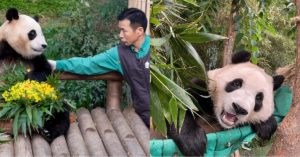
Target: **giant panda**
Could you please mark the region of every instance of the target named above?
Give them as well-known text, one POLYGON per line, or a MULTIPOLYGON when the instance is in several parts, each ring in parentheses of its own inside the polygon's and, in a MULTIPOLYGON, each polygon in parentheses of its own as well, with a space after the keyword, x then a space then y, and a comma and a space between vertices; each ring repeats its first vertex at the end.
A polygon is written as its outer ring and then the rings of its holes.
MULTIPOLYGON (((240 51, 242 52, 235 53, 232 58, 232 63, 221 68, 213 70, 207 72, 208 78, 208 84, 197 79, 193 79, 192 82, 196 85, 207 88, 207 91, 199 90, 199 88, 191 88, 190 92, 198 102, 201 107, 201 112, 198 113, 209 122, 215 122, 223 129, 229 129, 246 124, 250 124, 253 129, 261 139, 266 140, 270 139, 272 135, 276 130, 277 126, 277 122, 272 114, 274 110, 273 91, 280 87, 284 79, 284 77, 280 75, 272 77, 266 73, 263 69, 249 62, 252 54, 246 51, 240 51)), ((187 156, 203 156, 205 152, 207 143, 206 133, 203 126, 199 125, 194 118, 191 112, 187 112, 180 132, 175 129, 173 125, 168 124, 167 132, 169 137, 173 139, 183 154, 187 156)))
MULTIPOLYGON (((47 45, 46 41, 41 28, 38 22, 38 18, 36 17, 33 18, 27 15, 19 14, 17 9, 13 8, 9 8, 6 13, 6 20, 0 28, 0 65, 13 61, 20 60, 30 67, 30 72, 27 73, 25 77, 27 79, 36 80, 40 82, 42 81, 46 81, 47 77, 52 73, 51 67, 43 53, 47 45)), ((66 133, 69 127, 69 112, 65 111, 66 112, 54 113, 53 117, 46 121, 44 126, 40 131, 49 143, 50 142, 57 137, 61 135, 66 133)))

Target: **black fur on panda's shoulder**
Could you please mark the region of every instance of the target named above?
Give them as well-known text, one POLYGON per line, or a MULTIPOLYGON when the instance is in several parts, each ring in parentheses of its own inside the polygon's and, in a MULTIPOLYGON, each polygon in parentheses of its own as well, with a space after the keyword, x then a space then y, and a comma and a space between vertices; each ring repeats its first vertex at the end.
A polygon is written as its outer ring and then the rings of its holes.
POLYGON ((21 55, 20 55, 9 45, 7 41, 2 40, 1 42, 0 40, 0 60, 9 59, 17 59, 22 58, 21 55))
POLYGON ((50 74, 51 76, 52 71, 51 67, 46 58, 43 54, 39 56, 37 56, 31 60, 27 60, 31 65, 32 69, 33 70, 26 74, 26 79, 36 80, 40 82, 45 81, 50 74))
POLYGON ((1 42, 0 40, 0 61, 3 60, 9 60, 7 59, 14 60, 20 60, 24 62, 25 63, 29 64, 31 70, 25 77, 25 79, 29 79, 39 81, 39 82, 46 81, 47 76, 51 75, 52 69, 51 71, 51 67, 46 58, 43 54, 35 57, 31 59, 26 59, 24 58, 13 49, 6 41, 2 40, 1 42))

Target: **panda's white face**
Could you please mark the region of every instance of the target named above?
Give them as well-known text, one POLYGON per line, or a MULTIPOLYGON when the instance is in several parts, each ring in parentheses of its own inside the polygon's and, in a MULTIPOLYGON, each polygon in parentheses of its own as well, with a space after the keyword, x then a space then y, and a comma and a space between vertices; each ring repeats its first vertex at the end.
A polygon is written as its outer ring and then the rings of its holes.
POLYGON ((213 70, 208 72, 209 84, 209 88, 212 99, 214 103, 214 111, 218 120, 222 127, 227 128, 231 128, 236 126, 240 124, 249 123, 258 123, 267 120, 272 114, 274 110, 273 93, 273 78, 267 74, 266 74, 264 70, 257 66, 248 62, 244 63, 228 65, 222 68, 213 70))
POLYGON ((18 53, 24 57, 29 59, 39 55, 43 53, 43 52, 47 46, 42 30, 38 22, 33 19, 32 17, 25 15, 19 15, 19 19, 15 19, 11 21, 7 21, 2 25, 1 29, 3 29, 2 34, 2 40, 6 40, 11 47, 18 53))

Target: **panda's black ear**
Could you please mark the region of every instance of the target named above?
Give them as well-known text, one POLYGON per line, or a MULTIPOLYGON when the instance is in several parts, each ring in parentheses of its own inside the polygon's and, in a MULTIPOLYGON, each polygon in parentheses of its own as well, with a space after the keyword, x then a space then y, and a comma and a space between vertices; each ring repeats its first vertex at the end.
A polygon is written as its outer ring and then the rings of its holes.
POLYGON ((15 20, 19 19, 19 15, 17 9, 13 8, 11 8, 7 10, 6 14, 6 18, 8 21, 12 21, 14 18, 15 20))
POLYGON ((207 83, 203 80, 201 80, 197 78, 193 78, 191 81, 191 83, 198 86, 202 88, 207 88, 207 83))
POLYGON ((33 18, 36 22, 39 22, 39 18, 36 14, 33 18))
POLYGON ((231 62, 232 60, 232 64, 235 64, 242 63, 250 61, 251 57, 251 53, 247 51, 243 51, 245 50, 241 51, 240 51, 233 54, 232 58, 231 62))
POLYGON ((282 84, 284 80, 284 76, 282 75, 275 75, 277 76, 273 76, 273 89, 274 91, 278 89, 282 84))

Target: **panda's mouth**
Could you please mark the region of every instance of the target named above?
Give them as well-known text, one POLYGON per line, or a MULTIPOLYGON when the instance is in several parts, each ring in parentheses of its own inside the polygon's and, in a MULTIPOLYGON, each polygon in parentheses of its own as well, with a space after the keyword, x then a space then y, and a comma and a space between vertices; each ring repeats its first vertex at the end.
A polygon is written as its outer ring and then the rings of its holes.
POLYGON ((238 119, 236 115, 231 113, 229 113, 223 110, 220 116, 223 123, 229 127, 235 126, 234 125, 237 121, 238 119))
POLYGON ((41 53, 45 50, 43 49, 35 49, 33 48, 31 49, 37 52, 41 53))

